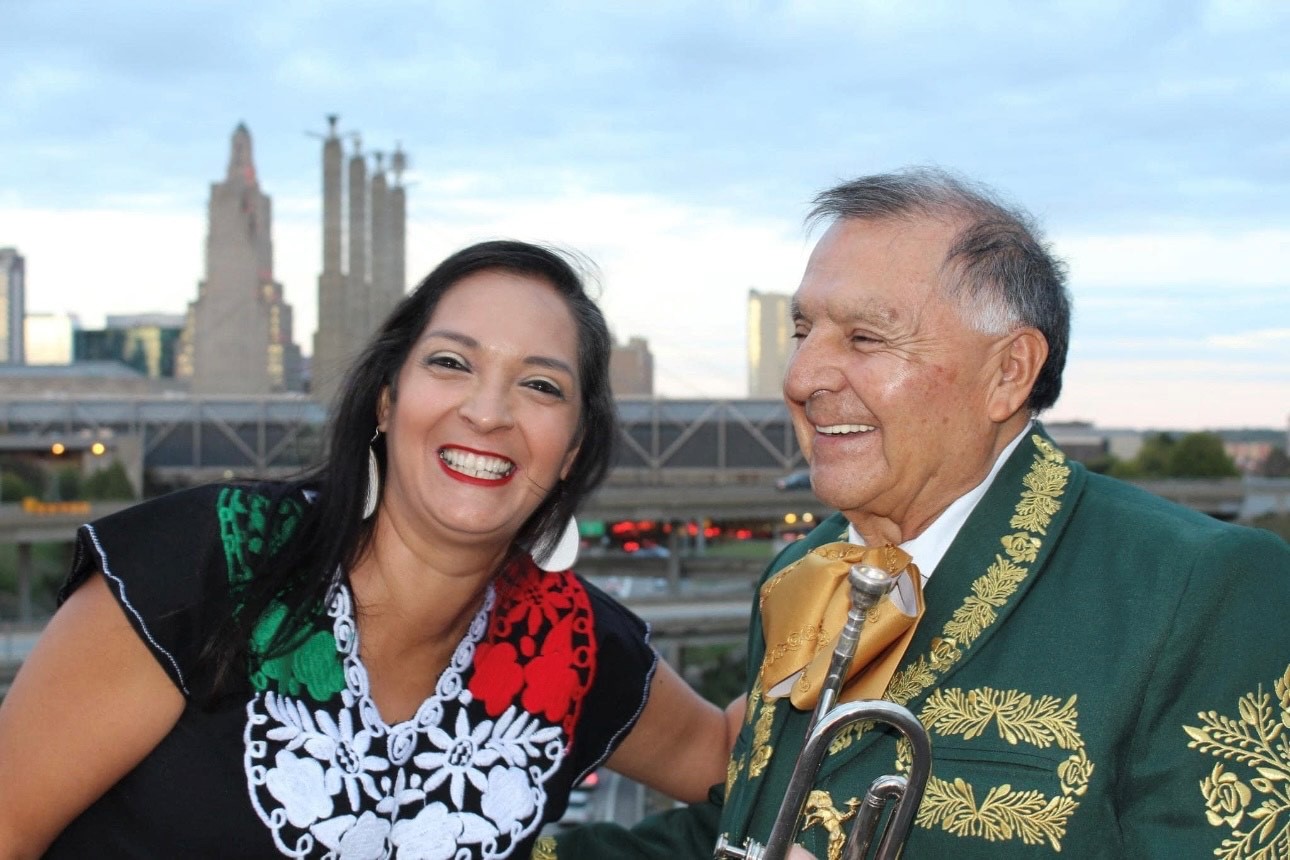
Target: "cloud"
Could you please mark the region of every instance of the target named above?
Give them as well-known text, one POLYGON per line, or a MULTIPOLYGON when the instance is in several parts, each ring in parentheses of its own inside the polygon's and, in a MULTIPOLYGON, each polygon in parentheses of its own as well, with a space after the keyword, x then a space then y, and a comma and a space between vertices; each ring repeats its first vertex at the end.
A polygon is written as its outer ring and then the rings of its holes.
POLYGON ((83 210, 13 209, 0 209, 0 232, 4 244, 16 247, 26 260, 26 305, 29 312, 67 312, 77 315, 85 327, 101 327, 105 315, 150 312, 183 313, 197 294, 197 283, 203 275, 201 266, 205 227, 204 213, 83 210))
POLYGON ((1231 335, 1217 335, 1207 338, 1207 342, 1216 347, 1234 350, 1244 350, 1259 349, 1267 347, 1283 347, 1290 358, 1290 328, 1277 328, 1244 332, 1239 334, 1231 335))
MULTIPOLYGON (((1076 308, 1073 371, 1085 360, 1109 362, 1091 377, 1119 392, 1112 372, 1152 357, 1198 372, 1191 359, 1222 369, 1234 354, 1269 367, 1290 365, 1285 340, 1272 334, 1287 315, 1290 247, 1290 5, 1258 2, 1058 2, 1036 16, 1026 4, 815 0, 648 4, 373 2, 171 4, 124 0, 95 5, 49 0, 8 9, 0 48, 0 245, 17 245, 28 257, 35 310, 183 310, 201 276, 208 185, 223 175, 231 132, 240 120, 251 128, 261 185, 274 200, 276 272, 297 312, 296 339, 310 349, 319 258, 319 141, 329 112, 371 152, 401 144, 409 156, 409 276, 421 275, 453 249, 483 236, 514 235, 578 247, 601 264, 606 309, 618 334, 649 337, 663 391, 694 396, 741 393, 744 385, 743 304, 747 288, 791 292, 807 256, 799 224, 812 193, 840 179, 917 162, 941 165, 983 180, 1035 212, 1069 261, 1076 308)), ((1249 397, 1271 404, 1290 382, 1275 375, 1247 379, 1249 397)), ((1142 410, 1173 385, 1158 378, 1122 404, 1142 410)))
POLYGON ((1283 295, 1290 282, 1290 226, 1246 231, 1217 230, 1144 233, 1121 233, 1109 235, 1062 236, 1055 241, 1055 250, 1069 262, 1071 281, 1083 288, 1139 291, 1174 290, 1180 287, 1255 287, 1272 288, 1283 295))
POLYGON ((1094 420, 1101 426, 1136 428, 1163 428, 1189 430, 1248 427, 1287 427, 1290 422, 1290 387, 1283 373, 1279 378, 1267 372, 1267 368, 1256 365, 1135 361, 1073 361, 1067 370, 1061 399, 1045 418, 1049 420, 1094 420))

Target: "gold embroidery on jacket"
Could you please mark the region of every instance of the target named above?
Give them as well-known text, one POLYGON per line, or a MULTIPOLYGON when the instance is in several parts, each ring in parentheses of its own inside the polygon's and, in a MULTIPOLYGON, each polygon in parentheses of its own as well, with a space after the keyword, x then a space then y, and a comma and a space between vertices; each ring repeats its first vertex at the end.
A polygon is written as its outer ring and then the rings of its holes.
POLYGON ((835 808, 830 792, 817 789, 810 792, 805 807, 805 815, 802 828, 803 832, 814 826, 821 826, 828 832, 827 853, 827 860, 841 860, 847 835, 843 828, 845 822, 855 816, 860 800, 853 797, 846 802, 847 812, 843 813, 835 808))
POLYGON ((768 744, 774 720, 774 703, 763 699, 760 681, 757 681, 749 698, 750 717, 753 709, 757 710, 748 771, 750 779, 760 776, 769 762, 774 749, 768 744))
MULTIPOLYGON (((982 632, 997 620, 997 609, 1001 608, 1030 573, 1029 565, 1036 561, 1052 518, 1060 509, 1071 471, 1064 454, 1041 436, 1032 433, 1031 440, 1037 450, 1008 527, 1018 530, 999 539, 1004 553, 997 554, 985 573, 972 583, 971 592, 944 627, 942 636, 932 638, 928 654, 920 655, 895 674, 884 697, 903 706, 935 684, 949 669, 956 665, 982 632)), ((1050 799, 1038 791, 1015 792, 1009 784, 993 787, 978 805, 973 787, 958 778, 951 783, 932 776, 916 824, 929 829, 939 822, 943 828, 958 835, 982 836, 993 841, 1018 838, 1027 844, 1041 844, 1046 838, 1057 852, 1065 835, 1069 817, 1079 805, 1075 798, 1084 795, 1093 770, 1078 732, 1065 733, 1060 718, 1049 728, 1037 728, 1034 720, 1007 719, 1011 731, 1035 732, 1037 738, 1049 733, 1060 747, 1073 753, 1056 768, 1061 794, 1050 799), (1058 741, 1059 737, 1074 742, 1070 747, 1058 741)), ((843 730, 830 745, 830 755, 845 749, 874 725, 872 720, 843 730)), ((897 770, 904 773, 908 767, 908 743, 897 743, 897 770)), ((756 766, 757 748, 749 773, 756 777, 766 765, 756 766)), ((1047 714, 1051 705, 1030 703, 1026 706, 1047 714)), ((1075 698, 1068 702, 1073 720, 1075 698)), ((767 740, 771 725, 765 727, 767 740)))
MULTIPOLYGON (((1041 844, 1045 841, 1058 852, 1070 817, 1079 806, 1077 798, 1085 793, 1095 765, 1087 757, 1083 740, 1077 729, 1076 695, 1063 702, 1055 696, 1034 696, 1013 690, 996 690, 988 687, 974 690, 949 689, 934 691, 925 704, 919 717, 930 732, 961 737, 966 741, 979 737, 993 724, 999 737, 1013 744, 1023 743, 1039 748, 1058 747, 1073 753, 1056 768, 1061 794, 1050 798, 1038 790, 1014 791, 1009 784, 992 787, 978 805, 975 787, 959 778, 950 781, 932 776, 916 820, 924 829, 938 826, 958 836, 968 835, 997 841, 1019 838, 1026 844, 1041 844)), ((908 753, 906 748, 903 764, 907 767, 908 753)))
POLYGON ((1202 727, 1183 726, 1190 739, 1187 747, 1223 759, 1200 784, 1207 820, 1212 826, 1232 829, 1213 854, 1224 860, 1273 860, 1290 856, 1290 665, 1274 683, 1275 701, 1261 686, 1238 700, 1239 720, 1211 711, 1197 713, 1202 727), (1226 769, 1224 765, 1245 765, 1240 773, 1226 769))
POLYGON ((996 609, 1004 604, 1030 572, 1028 565, 1036 559, 1042 543, 1038 535, 1045 535, 1053 515, 1059 510, 1070 474, 1064 454, 1039 435, 1033 433, 1031 440, 1038 450, 1031 467, 1022 482, 1025 487, 1010 523, 1011 528, 1022 530, 1000 538, 1005 555, 997 555, 985 574, 973 583, 972 592, 946 625, 942 637, 932 640, 931 654, 919 656, 896 674, 888 688, 886 698, 904 705, 936 682, 938 678, 961 659, 963 653, 997 617, 996 609))
MULTIPOLYGON (((961 780, 949 782, 932 776, 916 823, 929 829, 938 824, 958 836, 976 836, 994 840, 1019 838, 1029 846, 1047 841, 1058 852, 1072 813, 1079 807, 1076 799, 1086 792, 1093 769, 1075 726, 1075 697, 1064 704, 1048 695, 1037 701, 1024 693, 987 690, 970 692, 971 705, 962 699, 955 718, 951 701, 937 696, 965 695, 948 689, 930 697, 921 719, 947 718, 960 734, 973 725, 978 735, 991 720, 998 723, 999 734, 1044 747, 1055 743, 1072 754, 1056 768, 1060 794, 1050 798, 1039 792, 1014 792, 1010 785, 993 786, 978 805, 973 787, 961 780)), ((1054 516, 1060 509, 1071 471, 1064 454, 1039 435, 1030 436, 1038 452, 1022 482, 1024 488, 1008 526, 1018 530, 999 539, 1003 550, 971 586, 971 591, 925 654, 912 661, 892 678, 885 698, 904 705, 936 684, 998 617, 998 612, 1026 579, 1054 516)), ((829 747, 829 753, 841 752, 874 724, 869 722, 843 730, 829 747)), ((908 771, 909 744, 902 740, 897 745, 897 771, 908 771)), ((942 734, 954 734, 949 727, 937 729, 942 734)))
POLYGON ((557 844, 555 838, 548 836, 543 836, 537 840, 531 853, 531 860, 558 860, 556 852, 556 848, 557 844))
POLYGON ((873 727, 875 721, 868 720, 857 723, 850 723, 838 732, 830 742, 829 754, 833 755, 849 747, 851 743, 873 727))

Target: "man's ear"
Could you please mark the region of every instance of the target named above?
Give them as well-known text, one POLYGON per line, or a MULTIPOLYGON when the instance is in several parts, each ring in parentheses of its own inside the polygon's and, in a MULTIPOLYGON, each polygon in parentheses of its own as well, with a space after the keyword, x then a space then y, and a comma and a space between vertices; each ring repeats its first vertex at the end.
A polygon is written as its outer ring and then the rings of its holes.
POLYGON ((991 390, 987 406, 988 415, 991 420, 1002 423, 1010 418, 1023 408, 1030 395, 1036 380, 1048 356, 1048 345, 1043 333, 1032 327, 1024 327, 1006 336, 996 357, 998 363, 994 386, 991 390))

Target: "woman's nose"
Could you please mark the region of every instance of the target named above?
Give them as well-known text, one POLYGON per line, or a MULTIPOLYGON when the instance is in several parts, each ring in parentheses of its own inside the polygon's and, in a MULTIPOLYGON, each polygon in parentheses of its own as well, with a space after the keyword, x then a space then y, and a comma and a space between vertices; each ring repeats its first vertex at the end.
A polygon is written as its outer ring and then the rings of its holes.
POLYGON ((514 422, 508 390, 503 390, 498 386, 482 384, 474 387, 458 409, 461 417, 481 432, 490 432, 503 427, 510 427, 514 422))

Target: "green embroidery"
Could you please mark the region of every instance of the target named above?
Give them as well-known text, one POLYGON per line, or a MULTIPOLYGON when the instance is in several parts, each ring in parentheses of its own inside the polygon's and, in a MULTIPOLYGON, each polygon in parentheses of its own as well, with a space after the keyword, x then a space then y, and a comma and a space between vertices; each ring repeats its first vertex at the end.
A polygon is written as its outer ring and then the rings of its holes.
MULTIPOLYGON (((250 581, 252 574, 251 560, 266 553, 271 556, 278 551, 298 526, 303 511, 295 501, 281 501, 278 511, 278 527, 272 535, 267 535, 271 500, 237 487, 224 487, 220 492, 217 502, 217 513, 229 582, 235 588, 250 581)), ((297 642, 288 652, 270 659, 256 660, 259 668, 250 675, 251 686, 259 693, 271 689, 282 695, 298 696, 302 689, 320 703, 345 690, 344 670, 331 630, 316 630, 296 638, 297 642)), ((252 635, 251 650, 254 655, 263 655, 287 616, 285 606, 275 602, 258 621, 252 635)))

